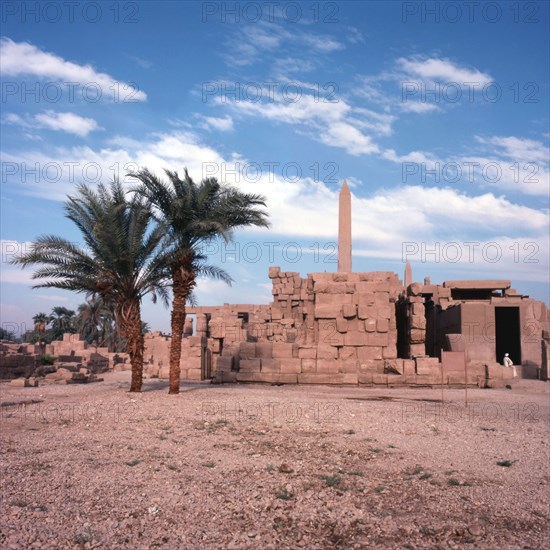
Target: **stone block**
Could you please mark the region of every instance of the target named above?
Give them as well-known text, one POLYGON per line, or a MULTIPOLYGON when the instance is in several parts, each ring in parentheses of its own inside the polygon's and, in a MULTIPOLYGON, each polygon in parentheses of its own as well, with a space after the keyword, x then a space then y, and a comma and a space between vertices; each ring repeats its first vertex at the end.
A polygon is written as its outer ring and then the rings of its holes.
POLYGON ((439 376, 441 379, 441 366, 437 357, 436 358, 426 357, 417 357, 415 359, 416 371, 417 375, 430 375, 434 374, 439 376))
POLYGON ((394 308, 390 305, 379 305, 381 306, 376 306, 376 311, 375 315, 377 319, 390 319, 394 314, 394 308))
POLYGON ((366 306, 373 305, 375 302, 375 293, 373 292, 359 292, 357 293, 356 294, 356 301, 359 306, 366 306))
POLYGON ((356 347, 357 353, 357 357, 359 362, 363 362, 376 359, 380 360, 383 356, 383 348, 379 346, 366 346, 362 347, 356 347))
POLYGON ((351 346, 346 346, 339 348, 338 355, 339 360, 356 359, 357 357, 357 352, 358 348, 351 346))
POLYGON ((411 344, 410 347, 410 354, 413 358, 414 357, 425 355, 425 346, 422 342, 422 344, 411 344))
POLYGON ((301 359, 301 372, 304 373, 309 373, 316 372, 316 368, 317 360, 315 359, 301 359))
POLYGON ((201 336, 190 336, 185 339, 188 343, 188 345, 192 347, 197 346, 202 346, 203 342, 201 336))
POLYGON ((289 343, 273 343, 272 354, 273 358, 292 358, 293 354, 293 344, 289 343))
POLYGON ((368 372, 365 372, 361 373, 361 371, 358 375, 358 383, 361 384, 368 385, 372 385, 372 378, 373 374, 368 372))
POLYGON ((219 353, 220 351, 220 340, 218 339, 210 339, 209 342, 209 349, 214 353, 219 353))
POLYGON ((387 386, 388 384, 388 375, 384 374, 374 373, 372 375, 372 381, 373 385, 382 385, 387 386))
POLYGON ((371 319, 367 319, 364 321, 365 331, 371 333, 376 331, 377 322, 376 319, 370 318, 371 319))
POLYGON ((268 359, 273 357, 273 344, 269 343, 258 343, 255 345, 256 357, 259 358, 264 358, 268 359))
POLYGON ((317 347, 311 346, 300 346, 298 350, 298 357, 302 359, 316 359, 317 355, 317 347))
POLYGON ((375 295, 375 302, 374 302, 376 306, 383 306, 389 303, 390 299, 389 292, 376 292, 375 295))
POLYGON ((280 360, 276 359, 262 358, 261 361, 261 372, 280 373, 281 370, 280 365, 280 360))
POLYGON ((411 329, 410 334, 410 342, 416 344, 418 344, 424 342, 426 333, 425 330, 417 329, 411 329))
POLYGON ((200 347, 190 347, 182 352, 182 358, 185 357, 200 357, 202 353, 202 348, 200 347))
POLYGON ((384 373, 384 364, 383 360, 379 360, 373 359, 375 360, 367 360, 359 364, 359 372, 364 373, 384 373))
POLYGON ((331 384, 358 385, 359 374, 357 372, 353 373, 347 372, 349 373, 343 373, 335 376, 331 376, 331 384))
POLYGON ((46 375, 46 379, 63 380, 71 379, 72 377, 73 372, 70 370, 66 368, 58 368, 56 372, 46 375))
POLYGON ((357 292, 363 293, 370 292, 389 292, 390 288, 390 283, 385 281, 362 281, 355 284, 356 285, 357 292))
POLYGON ((328 283, 327 292, 330 294, 346 294, 346 283, 331 282, 333 283, 328 283))
POLYGON ((317 359, 317 366, 316 373, 340 373, 340 361, 332 359, 324 360, 326 359, 317 359))
POLYGON ((344 335, 344 346, 362 346, 366 345, 366 341, 367 333, 359 332, 349 332, 344 335))
POLYGON ((256 372, 248 372, 244 373, 237 373, 236 380, 240 382, 273 383, 296 384, 298 375, 294 374, 266 373, 256 372))
POLYGON ((383 357, 386 359, 393 359, 397 358, 397 349, 395 345, 391 344, 383 348, 383 357))
POLYGON ((432 386, 441 384, 441 374, 424 374, 422 375, 416 375, 415 384, 418 385, 423 385, 432 386))
POLYGON ((404 359, 403 362, 403 374, 406 376, 415 375, 416 373, 415 361, 412 359, 404 359))
POLYGON ((11 380, 9 384, 12 387, 30 387, 29 379, 22 377, 11 380))
POLYGON ((321 344, 317 347, 317 359, 336 359, 337 357, 338 351, 336 347, 329 346, 321 344))
POLYGON ((239 363, 239 372, 260 372, 261 366, 261 359, 241 359, 239 363))
POLYGON ((270 266, 268 272, 268 276, 270 279, 274 279, 279 277, 280 273, 280 267, 278 266, 270 266))
POLYGON ((386 359, 384 362, 384 367, 385 373, 390 374, 397 374, 401 375, 404 374, 403 361, 402 359, 386 359))
POLYGON ((315 318, 322 319, 335 319, 341 315, 341 305, 326 305, 324 306, 318 305, 315 306, 314 314, 315 318))
POLYGON ((233 369, 234 365, 234 356, 220 356, 217 361, 216 366, 217 370, 226 370, 228 371, 233 369))
POLYGON ((284 374, 298 374, 302 372, 302 360, 298 359, 290 358, 284 358, 280 360, 280 372, 284 374))
POLYGON ((412 329, 415 329, 425 331, 426 327, 426 319, 423 317, 414 315, 411 319, 411 325, 412 329))
POLYGON ((338 360, 339 368, 339 372, 345 374, 355 373, 356 375, 359 371, 359 362, 355 359, 348 359, 344 360, 338 360))
POLYGON ((297 374, 299 384, 331 384, 331 375, 326 373, 303 373, 298 375, 297 374))
POLYGON ((363 345, 372 346, 377 346, 384 347, 389 345, 389 333, 366 333, 362 336, 364 336, 363 345))
POLYGON ((353 304, 345 304, 342 306, 343 316, 346 318, 351 318, 355 317, 357 313, 357 309, 355 305, 353 304))
POLYGON ((376 328, 377 332, 379 332, 383 333, 388 332, 389 328, 389 320, 387 319, 378 319, 376 322, 376 328))
POLYGON ((347 332, 348 328, 348 321, 345 319, 339 318, 337 319, 336 320, 336 329, 339 333, 343 333, 347 332))

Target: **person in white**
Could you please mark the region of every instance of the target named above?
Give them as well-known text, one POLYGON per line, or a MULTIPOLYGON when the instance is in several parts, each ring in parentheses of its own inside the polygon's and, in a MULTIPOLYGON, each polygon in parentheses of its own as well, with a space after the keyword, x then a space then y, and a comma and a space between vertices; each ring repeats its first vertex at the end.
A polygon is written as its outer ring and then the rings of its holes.
POLYGON ((503 364, 505 367, 511 367, 513 370, 513 377, 515 378, 517 377, 517 373, 516 368, 510 358, 508 353, 505 353, 504 357, 503 364))

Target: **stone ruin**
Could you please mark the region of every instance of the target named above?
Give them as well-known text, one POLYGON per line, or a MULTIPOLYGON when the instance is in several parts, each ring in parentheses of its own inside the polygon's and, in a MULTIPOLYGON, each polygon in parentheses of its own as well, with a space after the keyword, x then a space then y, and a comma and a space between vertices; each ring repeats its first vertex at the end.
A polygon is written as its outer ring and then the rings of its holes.
POLYGON ((0 342, 0 379, 6 379, 11 380, 10 384, 15 386, 34 387, 38 386, 39 380, 50 382, 69 384, 97 382, 103 380, 96 375, 111 370, 127 370, 131 368, 127 354, 109 352, 107 348, 97 347, 90 348, 86 341, 81 340, 80 335, 65 333, 62 341, 54 341, 50 344, 43 346, 36 344, 17 344, 5 341, 0 342), (56 358, 54 364, 42 364, 42 358, 45 355, 56 358))
MULTIPOLYGON (((239 304, 208 307, 189 307, 188 312, 196 317, 195 336, 188 320, 182 347, 181 372, 183 380, 197 381, 210 379, 215 382, 258 382, 282 384, 446 385, 475 385, 481 387, 500 387, 512 379, 513 371, 501 364, 507 351, 523 377, 548 380, 550 315, 545 304, 515 291, 508 280, 445 281, 442 285, 432 284, 427 277, 423 283, 413 282, 411 268, 407 262, 403 282, 394 272, 353 272, 351 265, 351 195, 345 181, 340 194, 338 245, 338 273, 312 273, 303 278, 296 272, 282 272, 279 267, 270 267, 269 274, 272 284, 273 303, 266 305, 239 304)), ((146 372, 150 376, 169 377, 169 337, 153 333, 146 336, 146 372)))

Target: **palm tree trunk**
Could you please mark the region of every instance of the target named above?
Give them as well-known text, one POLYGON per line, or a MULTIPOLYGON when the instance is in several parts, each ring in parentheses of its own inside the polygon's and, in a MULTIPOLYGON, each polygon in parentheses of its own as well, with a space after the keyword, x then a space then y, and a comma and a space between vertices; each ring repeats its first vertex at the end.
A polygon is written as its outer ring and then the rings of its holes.
POLYGON ((130 392, 140 392, 142 388, 143 374, 144 340, 143 334, 141 328, 141 322, 140 305, 139 298, 125 305, 121 314, 121 328, 127 343, 127 351, 130 357, 131 367, 131 381, 130 392))
POLYGON ((170 360, 169 379, 170 383, 169 394, 178 394, 180 386, 180 367, 182 339, 186 316, 186 301, 195 283, 192 272, 178 267, 174 269, 172 274, 173 286, 173 300, 171 316, 171 331, 170 360))

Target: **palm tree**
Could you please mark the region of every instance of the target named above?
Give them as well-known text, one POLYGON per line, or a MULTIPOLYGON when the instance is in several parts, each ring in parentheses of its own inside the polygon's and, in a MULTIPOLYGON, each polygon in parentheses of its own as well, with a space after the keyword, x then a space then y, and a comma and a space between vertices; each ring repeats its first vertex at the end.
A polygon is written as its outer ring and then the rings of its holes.
POLYGON ((57 340, 63 338, 63 333, 74 333, 75 329, 74 324, 75 312, 62 306, 57 306, 52 308, 52 312, 49 318, 53 335, 53 339, 57 340))
POLYGON ((145 198, 160 226, 165 228, 172 253, 169 265, 172 281, 173 299, 171 316, 170 379, 170 394, 179 394, 180 374, 181 344, 186 314, 186 306, 196 285, 197 276, 205 276, 219 279, 231 284, 231 278, 224 270, 206 263, 207 258, 201 251, 207 242, 220 238, 230 243, 234 229, 247 226, 268 227, 267 214, 261 207, 266 207, 266 200, 262 195, 246 194, 231 186, 221 184, 214 178, 205 179, 199 185, 193 181, 186 170, 182 180, 175 171, 165 171, 169 183, 162 181, 146 168, 136 173, 129 174, 141 182, 134 191, 145 198))
POLYGON ((38 334, 38 345, 41 346, 43 345, 43 337, 46 331, 46 327, 50 320, 50 317, 46 313, 40 312, 34 316, 33 319, 36 333, 38 334))
POLYGON ((109 188, 102 184, 95 190, 85 185, 78 185, 76 195, 67 199, 64 206, 66 217, 74 222, 82 235, 86 248, 82 248, 63 238, 49 235, 39 237, 31 246, 29 250, 15 258, 13 262, 24 267, 37 264, 42 266, 34 272, 33 277, 44 281, 34 287, 52 287, 86 293, 90 297, 99 297, 107 303, 113 303, 115 322, 126 342, 132 366, 131 392, 141 391, 143 368, 144 339, 141 329, 141 299, 150 292, 155 300, 157 294, 168 304, 167 286, 168 276, 164 251, 161 246, 164 235, 163 229, 159 226, 151 228, 151 215, 138 195, 127 201, 124 189, 118 181, 113 181, 109 188))
POLYGON ((79 332, 82 338, 90 344, 95 344, 95 348, 104 346, 112 331, 114 320, 111 310, 99 296, 79 305, 76 323, 79 332))

